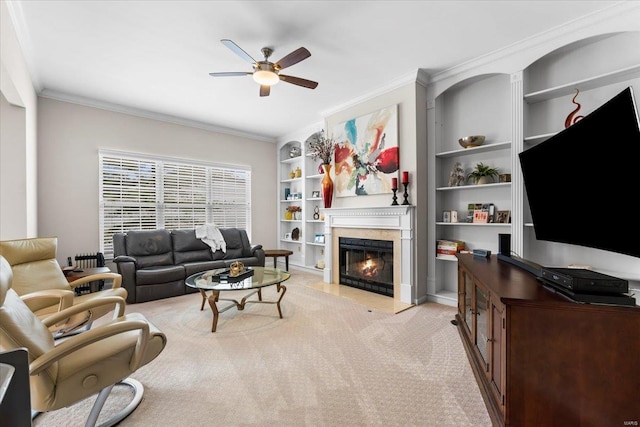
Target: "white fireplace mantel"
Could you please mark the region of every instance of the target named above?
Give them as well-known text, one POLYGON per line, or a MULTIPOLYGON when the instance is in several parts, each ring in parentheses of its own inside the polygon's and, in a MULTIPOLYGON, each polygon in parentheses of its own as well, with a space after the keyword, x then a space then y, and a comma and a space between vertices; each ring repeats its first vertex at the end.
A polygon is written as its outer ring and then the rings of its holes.
POLYGON ((398 232, 399 236, 398 245, 394 244, 394 258, 399 259, 400 271, 398 284, 394 283, 394 299, 411 305, 415 294, 414 253, 414 206, 408 205, 399 205, 397 206, 354 208, 331 208, 322 210, 325 216, 325 257, 324 282, 333 284, 335 270, 339 268, 336 261, 337 257, 337 240, 334 235, 334 229, 392 230, 398 232))

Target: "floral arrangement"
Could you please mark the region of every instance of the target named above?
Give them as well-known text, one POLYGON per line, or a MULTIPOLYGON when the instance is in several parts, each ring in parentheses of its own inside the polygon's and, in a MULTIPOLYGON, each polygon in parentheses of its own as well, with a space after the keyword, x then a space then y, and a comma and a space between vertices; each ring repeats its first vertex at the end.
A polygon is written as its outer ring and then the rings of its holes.
POLYGON ((307 150, 311 158, 314 160, 320 159, 321 163, 326 165, 330 164, 335 150, 336 142, 331 138, 326 138, 324 131, 319 132, 315 138, 310 138, 307 145, 307 150))
POLYGON ((287 211, 292 213, 297 212, 301 212, 302 210, 300 206, 292 205, 293 206, 288 206, 286 209, 287 211))

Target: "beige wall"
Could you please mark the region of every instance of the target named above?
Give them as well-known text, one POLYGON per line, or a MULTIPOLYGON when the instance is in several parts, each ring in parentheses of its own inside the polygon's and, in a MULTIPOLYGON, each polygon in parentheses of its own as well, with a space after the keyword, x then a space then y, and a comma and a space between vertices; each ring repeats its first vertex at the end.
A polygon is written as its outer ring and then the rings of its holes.
POLYGON ((0 154, 2 158, 0 164, 0 203, 2 210, 0 217, 0 240, 27 237, 35 237, 37 233, 37 149, 36 130, 37 98, 16 33, 10 18, 6 2, 2 1, 0 5, 0 90, 4 98, 2 102, 2 130, 0 134, 0 154), (10 208, 10 213, 5 212, 10 208))
POLYGON ((252 243, 276 248, 276 165, 276 144, 154 120, 46 98, 40 98, 38 116, 39 160, 39 198, 38 223, 40 236, 59 236, 58 260, 62 262, 79 252, 90 252, 99 250, 98 161, 98 149, 106 149, 222 163, 250 166, 252 171, 252 243))
POLYGON ((25 133, 26 129, 25 118, 25 109, 21 107, 12 105, 8 102, 4 95, 0 93, 0 169, 1 173, 0 180, 0 240, 6 240, 25 237, 27 228, 27 218, 25 211, 27 205, 26 192, 26 175, 17 165, 26 165, 25 148, 25 133))
MULTIPOLYGON (((415 81, 406 85, 372 98, 359 104, 331 114, 326 117, 326 129, 330 132, 337 125, 345 121, 362 116, 394 104, 398 104, 398 142, 400 158, 400 171, 409 171, 410 179, 408 190, 410 204, 416 206, 415 214, 416 222, 414 232, 415 243, 413 264, 416 281, 416 293, 411 299, 425 302, 427 289, 427 245, 427 217, 428 213, 427 198, 427 154, 426 131, 426 89, 415 81)), ((334 198, 332 208, 347 207, 372 207, 387 206, 392 203, 392 194, 375 195, 334 198)), ((399 204, 404 200, 399 190, 399 204)))

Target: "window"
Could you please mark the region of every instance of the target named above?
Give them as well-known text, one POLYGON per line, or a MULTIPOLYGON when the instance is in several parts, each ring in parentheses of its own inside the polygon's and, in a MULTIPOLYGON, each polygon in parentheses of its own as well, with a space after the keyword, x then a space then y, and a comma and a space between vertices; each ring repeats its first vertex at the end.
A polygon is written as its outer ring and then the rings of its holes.
POLYGON ((100 245, 106 259, 113 259, 113 234, 130 230, 179 229, 189 229, 205 223, 214 223, 220 227, 234 227, 246 229, 250 237, 251 211, 251 169, 235 166, 228 166, 199 162, 105 151, 99 152, 100 213, 100 245))

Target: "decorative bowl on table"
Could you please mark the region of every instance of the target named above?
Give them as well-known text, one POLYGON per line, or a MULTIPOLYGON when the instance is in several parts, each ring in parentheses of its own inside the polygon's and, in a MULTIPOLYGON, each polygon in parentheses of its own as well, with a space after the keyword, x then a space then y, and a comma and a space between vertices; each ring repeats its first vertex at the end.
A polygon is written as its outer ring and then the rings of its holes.
POLYGON ((479 146, 483 144, 485 140, 485 136, 481 135, 472 135, 474 136, 469 136, 461 138, 458 141, 460 145, 464 148, 468 148, 475 147, 479 146))

